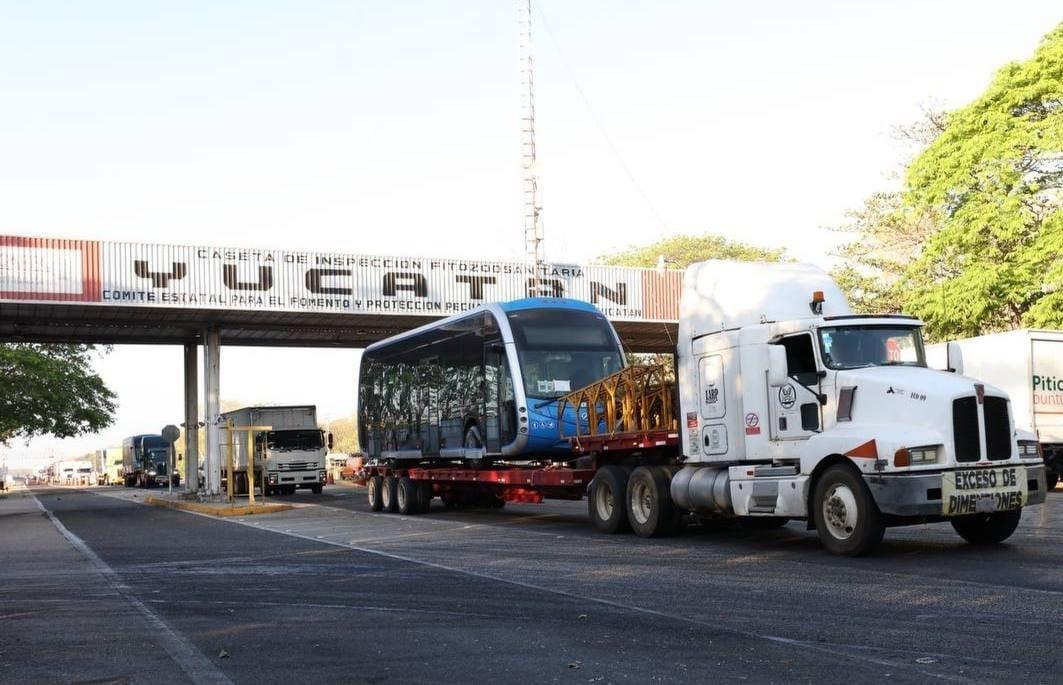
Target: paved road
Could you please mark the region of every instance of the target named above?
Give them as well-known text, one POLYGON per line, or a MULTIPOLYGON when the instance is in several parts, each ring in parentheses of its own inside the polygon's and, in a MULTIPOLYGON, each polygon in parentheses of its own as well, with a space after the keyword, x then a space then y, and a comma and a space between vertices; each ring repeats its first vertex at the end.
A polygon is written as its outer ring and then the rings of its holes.
POLYGON ((135 489, 41 490, 0 500, 0 680, 14 682, 288 682, 301 676, 311 682, 648 682, 881 680, 898 681, 1060 682, 1063 678, 1063 490, 1052 494, 1047 506, 1030 509, 1010 544, 989 548, 966 547, 946 524, 889 530, 881 552, 867 559, 842 559, 824 553, 814 535, 796 523, 776 531, 752 532, 729 526, 695 529, 676 539, 655 540, 599 535, 590 530, 582 502, 511 506, 504 510, 452 511, 437 505, 427 517, 372 514, 360 491, 335 486, 319 498, 303 492, 289 500, 303 505, 289 512, 229 521, 143 506, 135 489))

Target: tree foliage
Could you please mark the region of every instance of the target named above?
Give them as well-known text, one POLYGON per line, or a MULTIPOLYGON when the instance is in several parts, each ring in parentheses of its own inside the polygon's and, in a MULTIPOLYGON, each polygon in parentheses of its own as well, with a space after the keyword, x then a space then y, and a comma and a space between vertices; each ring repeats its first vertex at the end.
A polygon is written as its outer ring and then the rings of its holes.
POLYGON ((908 168, 905 212, 939 217, 939 227, 927 239, 918 257, 906 267, 901 285, 906 309, 924 319, 933 337, 960 337, 1023 326, 1063 327, 1063 157, 1063 23, 1044 38, 1031 59, 1002 67, 981 97, 947 116, 945 129, 908 168))
POLYGON ((672 269, 685 268, 693 263, 710 259, 719 259, 749 261, 782 261, 785 257, 785 250, 759 247, 728 239, 724 237, 707 233, 699 235, 680 234, 665 238, 646 246, 630 246, 624 250, 599 256, 595 261, 599 263, 610 265, 653 268, 657 266, 659 257, 663 255, 667 267, 672 269))
POLYGON ((330 430, 334 438, 333 452, 340 453, 353 454, 359 452, 357 416, 351 416, 343 419, 339 419, 329 422, 323 426, 326 430, 330 430))
POLYGON ((30 438, 42 435, 51 435, 61 438, 97 432, 112 423, 115 409, 115 396, 93 370, 91 363, 96 347, 88 345, 48 345, 16 343, 0 345, 0 444, 15 438, 30 438))

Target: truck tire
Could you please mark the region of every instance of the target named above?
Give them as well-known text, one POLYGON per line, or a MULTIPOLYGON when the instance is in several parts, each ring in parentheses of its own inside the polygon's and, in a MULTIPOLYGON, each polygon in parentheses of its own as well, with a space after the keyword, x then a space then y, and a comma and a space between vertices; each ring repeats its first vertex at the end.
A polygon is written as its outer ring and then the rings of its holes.
POLYGON ((881 515, 861 476, 850 466, 839 464, 827 468, 817 481, 812 500, 812 515, 821 543, 832 553, 847 556, 864 556, 882 541, 885 529, 881 515))
POLYGON ((318 495, 322 494, 323 490, 323 485, 319 483, 311 486, 312 493, 318 495))
POLYGON ((1059 479, 1059 474, 1055 472, 1050 470, 1046 470, 1046 490, 1050 492, 1050 491, 1054 490, 1058 483, 1059 479))
POLYGON ((416 485, 416 499, 418 507, 418 513, 427 514, 430 510, 433 493, 431 484, 427 482, 419 482, 414 484, 416 485))
POLYGON ((640 537, 661 537, 673 533, 677 527, 680 515, 670 496, 670 487, 671 473, 663 467, 648 466, 639 466, 629 476, 626 491, 626 499, 629 523, 633 531, 640 537))
POLYGON ((627 491, 629 472, 626 468, 616 465, 606 465, 598 470, 588 488, 588 512, 594 526, 603 533, 612 534, 630 532, 631 528, 628 518, 627 491))
POLYGON ((397 480, 395 492, 396 496, 396 506, 398 513, 405 515, 416 515, 421 513, 418 486, 409 478, 405 476, 397 480))
POLYGON ((1012 535, 1018 525, 1021 518, 1021 509, 990 513, 967 515, 951 519, 951 523, 956 532, 966 541, 971 544, 996 544, 1002 542, 1012 535))
POLYGON ((383 507, 382 498, 382 478, 378 475, 373 475, 367 481, 367 497, 370 510, 376 512, 381 511, 383 507))
POLYGON ((385 476, 382 482, 381 496, 382 510, 388 513, 396 513, 398 509, 397 502, 397 479, 393 476, 385 476))

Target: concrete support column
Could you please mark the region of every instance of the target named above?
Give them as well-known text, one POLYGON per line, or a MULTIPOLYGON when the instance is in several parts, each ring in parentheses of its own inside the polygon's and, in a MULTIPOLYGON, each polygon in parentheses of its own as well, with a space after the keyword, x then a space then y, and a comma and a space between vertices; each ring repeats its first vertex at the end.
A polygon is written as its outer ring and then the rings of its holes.
POLYGON ((184 426, 185 448, 184 458, 185 472, 182 476, 188 493, 195 493, 199 490, 198 467, 199 461, 198 438, 199 407, 198 388, 198 374, 197 345, 193 343, 186 343, 184 347, 184 426))
POLYGON ((211 326, 204 333, 204 419, 206 424, 205 459, 204 467, 205 475, 205 495, 210 496, 221 496, 221 463, 220 434, 218 423, 220 415, 220 332, 216 326, 211 326))

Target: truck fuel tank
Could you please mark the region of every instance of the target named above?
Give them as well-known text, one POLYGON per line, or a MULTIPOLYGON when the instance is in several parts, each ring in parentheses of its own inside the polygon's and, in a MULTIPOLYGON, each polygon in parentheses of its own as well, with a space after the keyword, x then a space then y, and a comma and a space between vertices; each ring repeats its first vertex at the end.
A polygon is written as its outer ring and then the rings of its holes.
POLYGON ((681 508, 693 511, 708 511, 724 514, 733 514, 728 467, 702 467, 686 466, 676 473, 671 482, 670 493, 673 501, 681 508))

